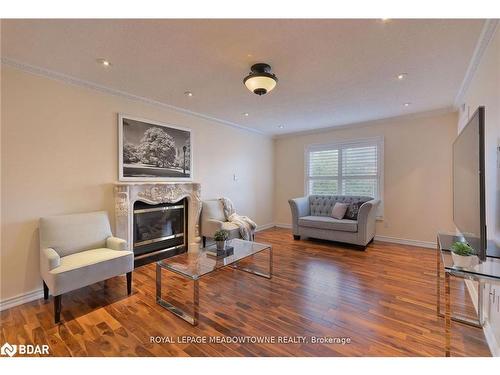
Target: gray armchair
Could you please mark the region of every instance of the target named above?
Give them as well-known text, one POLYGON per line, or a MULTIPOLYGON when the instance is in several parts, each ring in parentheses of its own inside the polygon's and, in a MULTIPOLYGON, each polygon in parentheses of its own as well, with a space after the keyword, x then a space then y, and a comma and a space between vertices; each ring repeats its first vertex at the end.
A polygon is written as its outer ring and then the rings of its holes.
POLYGON ((375 237, 375 231, 376 213, 380 201, 370 197, 354 196, 311 195, 311 196, 302 197, 289 200, 292 216, 292 228, 294 239, 298 240, 302 237, 309 237, 334 241, 349 243, 365 247, 375 237), (356 219, 336 219, 330 216, 336 202, 358 205, 359 209, 356 219))
POLYGON ((128 250, 126 241, 112 236, 109 220, 106 212, 93 212, 81 214, 64 215, 40 218, 40 270, 43 281, 44 291, 44 299, 48 300, 49 292, 54 296, 54 315, 56 324, 60 321, 61 303, 62 294, 118 275, 127 274, 127 293, 131 294, 132 273, 134 266, 134 259, 133 252, 128 250))

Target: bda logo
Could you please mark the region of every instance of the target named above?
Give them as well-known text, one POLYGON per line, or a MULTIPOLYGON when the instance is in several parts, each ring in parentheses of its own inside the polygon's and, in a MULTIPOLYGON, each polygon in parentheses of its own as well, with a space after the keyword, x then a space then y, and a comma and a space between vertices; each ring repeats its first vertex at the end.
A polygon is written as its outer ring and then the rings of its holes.
POLYGON ((17 346, 15 345, 10 345, 10 344, 6 342, 0 349, 0 354, 3 355, 7 355, 11 357, 15 355, 17 351, 17 346))

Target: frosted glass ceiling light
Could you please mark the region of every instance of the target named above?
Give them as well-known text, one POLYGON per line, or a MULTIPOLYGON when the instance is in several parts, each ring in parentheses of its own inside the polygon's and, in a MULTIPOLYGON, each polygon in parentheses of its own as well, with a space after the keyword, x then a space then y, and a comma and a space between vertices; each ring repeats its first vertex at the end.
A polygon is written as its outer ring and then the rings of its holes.
POLYGON ((260 96, 265 94, 269 92, 274 89, 278 80, 276 76, 271 72, 271 68, 268 64, 262 63, 258 63, 251 66, 251 73, 245 77, 243 81, 246 87, 252 92, 260 96))

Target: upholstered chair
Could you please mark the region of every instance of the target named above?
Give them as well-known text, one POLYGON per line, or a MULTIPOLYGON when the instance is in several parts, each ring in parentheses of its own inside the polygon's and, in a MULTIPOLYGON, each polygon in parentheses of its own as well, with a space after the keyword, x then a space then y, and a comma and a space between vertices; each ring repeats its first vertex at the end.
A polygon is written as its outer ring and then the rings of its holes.
POLYGON ((112 236, 109 220, 106 212, 92 212, 88 213, 46 217, 40 219, 40 270, 43 281, 44 291, 44 299, 48 300, 49 292, 54 296, 54 315, 56 324, 60 321, 61 299, 63 294, 100 281, 116 276, 126 274, 127 278, 127 293, 131 294, 132 274, 134 266, 134 259, 133 252, 128 250, 128 246, 126 241, 112 236))
POLYGON ((227 222, 225 216, 222 202, 218 199, 212 199, 202 201, 201 226, 201 231, 203 243, 203 247, 205 247, 207 238, 211 239, 217 230, 226 230, 229 234, 229 239, 241 238, 240 232, 238 226, 230 222, 227 222))

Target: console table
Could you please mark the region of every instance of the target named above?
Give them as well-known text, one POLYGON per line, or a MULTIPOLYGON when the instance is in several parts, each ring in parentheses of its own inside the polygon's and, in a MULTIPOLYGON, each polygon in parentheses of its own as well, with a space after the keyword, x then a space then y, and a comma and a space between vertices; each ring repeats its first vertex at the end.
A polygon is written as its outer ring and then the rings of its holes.
POLYGON ((436 312, 439 317, 444 317, 445 325, 445 355, 450 357, 451 345, 451 320, 481 328, 484 322, 483 309, 483 295, 482 291, 483 283, 487 281, 496 283, 500 282, 500 261, 498 247, 492 243, 488 243, 487 257, 485 261, 480 261, 476 256, 471 266, 464 268, 455 266, 451 254, 451 245, 456 242, 460 241, 460 237, 452 234, 442 233, 438 233, 437 240, 437 301, 436 312), (479 286, 478 291, 478 317, 477 321, 463 317, 452 315, 451 309, 450 282, 451 276, 477 281, 479 286), (445 311, 444 316, 441 312, 441 302, 440 298, 441 292, 441 270, 444 270, 444 281, 445 311))

